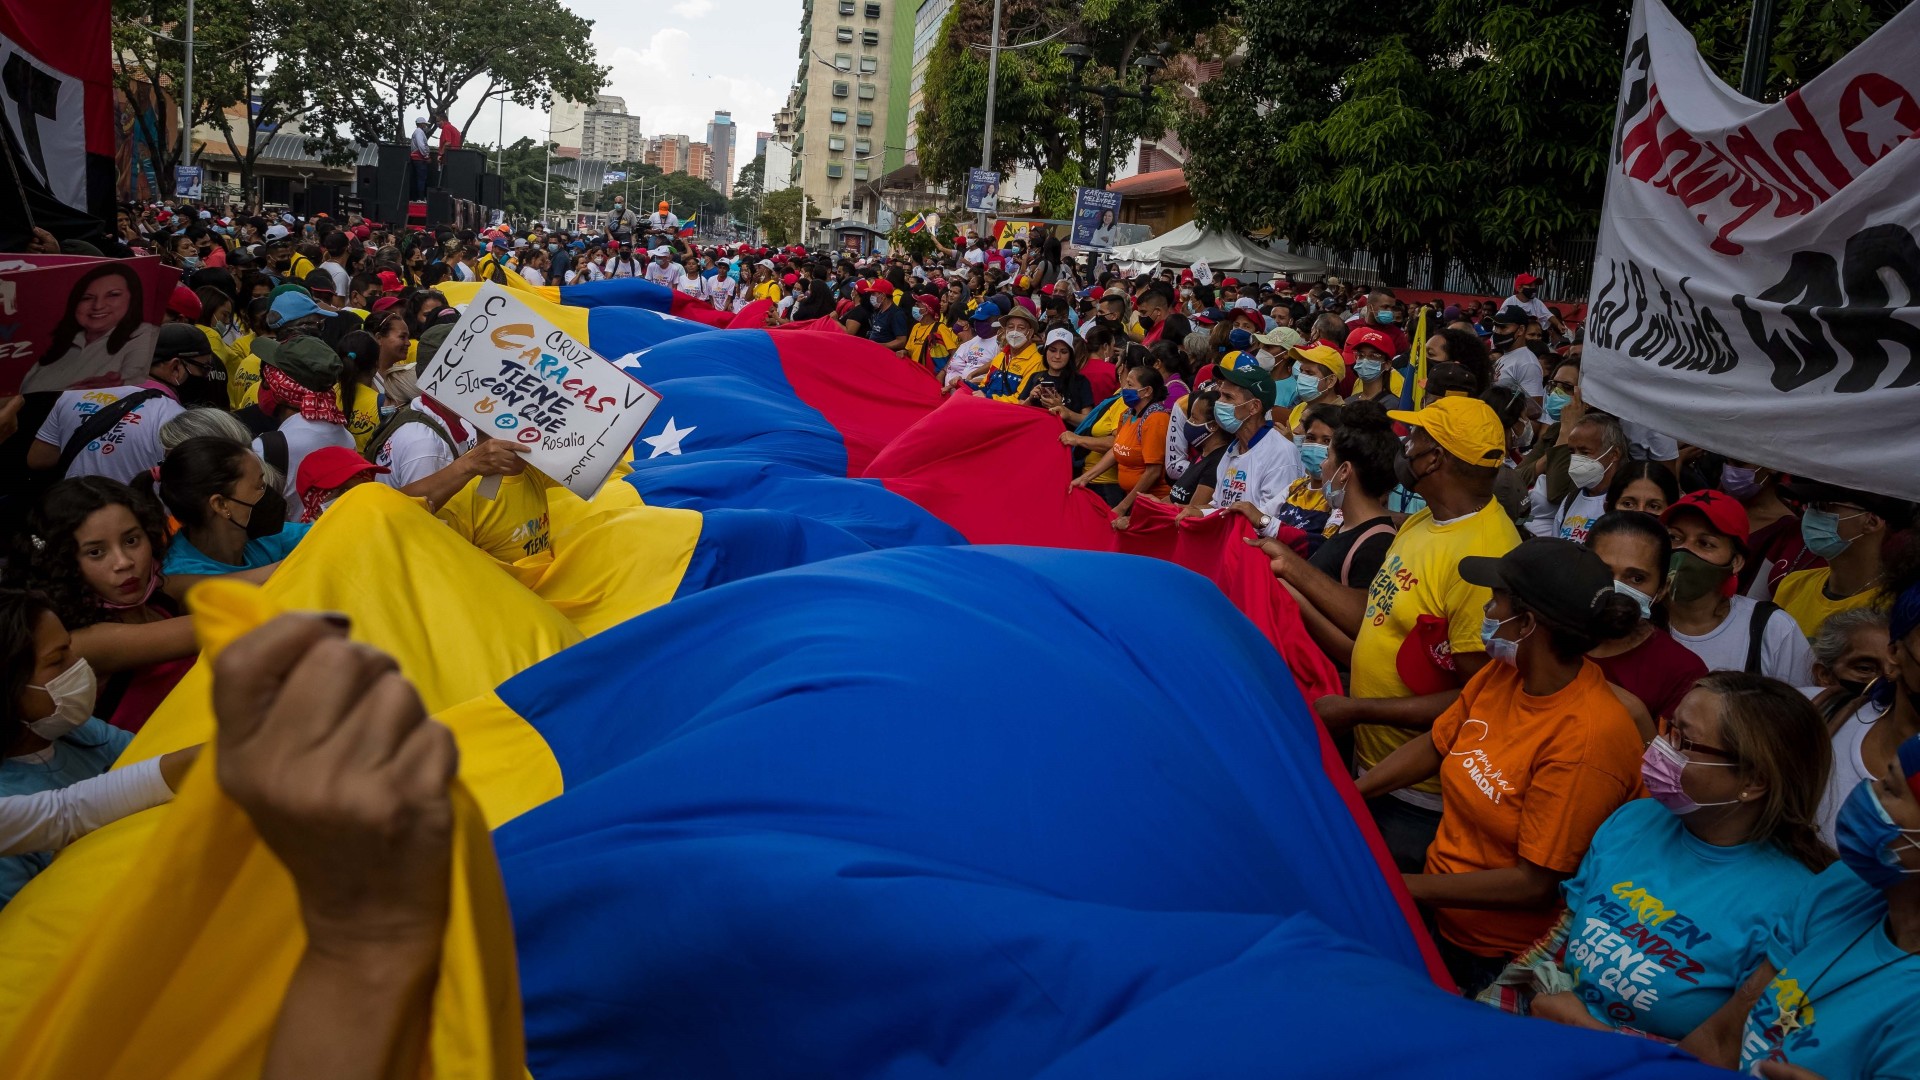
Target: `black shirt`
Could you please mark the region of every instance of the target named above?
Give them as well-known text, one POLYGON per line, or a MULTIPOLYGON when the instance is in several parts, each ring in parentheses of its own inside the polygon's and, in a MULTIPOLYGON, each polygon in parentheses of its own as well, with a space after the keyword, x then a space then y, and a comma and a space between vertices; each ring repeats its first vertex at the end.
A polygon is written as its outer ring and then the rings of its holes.
POLYGON ((1225 443, 1193 464, 1177 479, 1169 484, 1169 500, 1177 505, 1185 505, 1189 503, 1198 487, 1203 485, 1214 486, 1217 480, 1220 462, 1231 443, 1225 443))
POLYGON ((894 304, 883 311, 874 311, 867 326, 866 335, 869 339, 883 345, 908 336, 912 327, 912 319, 900 305, 894 304))
POLYGON ((1084 412, 1094 404, 1090 384, 1085 377, 1077 373, 1073 374, 1070 379, 1063 379, 1061 375, 1045 371, 1029 376, 1022 388, 1022 400, 1037 407, 1042 405, 1039 396, 1041 388, 1050 387, 1058 391, 1065 406, 1074 412, 1084 412))
POLYGON ((791 317, 795 321, 809 320, 833 314, 835 302, 826 284, 816 279, 810 282, 803 297, 797 300, 793 308, 791 317))
POLYGON ((1391 517, 1382 515, 1341 531, 1321 544, 1309 559, 1310 564, 1348 588, 1366 588, 1383 564, 1394 537, 1391 517), (1356 549, 1355 544, 1363 536, 1368 536, 1356 549), (1348 565, 1348 555, 1351 550, 1352 558, 1348 565), (1386 524, 1386 530, 1377 528, 1386 524), (1344 564, 1347 573, 1341 573, 1344 564))

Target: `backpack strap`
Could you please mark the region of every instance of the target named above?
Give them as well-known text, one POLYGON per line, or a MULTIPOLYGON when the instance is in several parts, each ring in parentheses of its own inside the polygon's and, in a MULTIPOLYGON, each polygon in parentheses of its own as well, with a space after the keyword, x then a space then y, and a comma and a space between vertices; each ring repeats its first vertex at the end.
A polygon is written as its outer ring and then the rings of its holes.
POLYGON ((287 438, 283 432, 277 429, 260 434, 258 438, 261 444, 263 459, 291 482, 294 478, 287 473, 290 462, 290 450, 287 438))
POLYGON ((369 460, 376 459, 395 433, 401 428, 409 424, 423 424, 428 426, 445 444, 451 456, 459 458, 458 446, 443 425, 436 419, 409 405, 401 408, 384 420, 370 435, 367 442, 369 460))
POLYGON ((1763 600, 1756 603, 1750 614, 1749 627, 1749 641, 1745 664, 1743 670, 1748 673, 1761 674, 1761 658, 1764 641, 1764 632, 1774 613, 1784 610, 1772 602, 1763 600))
POLYGON ((62 478, 75 459, 90 443, 111 431, 129 414, 145 402, 161 395, 161 390, 145 389, 122 397, 111 404, 91 414, 78 428, 63 447, 55 474, 62 478))
POLYGON ((1343 585, 1347 582, 1349 573, 1358 551, 1363 544, 1373 536, 1383 533, 1390 534, 1395 530, 1391 523, 1381 523, 1368 529, 1353 542, 1343 560, 1340 572, 1339 580, 1343 585))

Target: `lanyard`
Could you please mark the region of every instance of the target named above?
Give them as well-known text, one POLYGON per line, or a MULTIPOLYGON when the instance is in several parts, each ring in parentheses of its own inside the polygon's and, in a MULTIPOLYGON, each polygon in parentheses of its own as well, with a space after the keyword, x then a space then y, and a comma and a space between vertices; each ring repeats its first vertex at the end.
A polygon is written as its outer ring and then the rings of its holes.
MULTIPOLYGON (((1801 1028, 1800 1015, 1801 1011, 1811 1006, 1816 999, 1814 992, 1820 981, 1842 959, 1864 940, 1867 934, 1879 928, 1884 920, 1875 920, 1869 924, 1810 981, 1800 1003, 1789 1010, 1783 1009, 1778 1023, 1784 1033, 1801 1028)), ((1881 963, 1827 991, 1825 996, 1829 997, 1902 961, 1912 958, 1915 954, 1904 952, 1899 956, 1881 963)))

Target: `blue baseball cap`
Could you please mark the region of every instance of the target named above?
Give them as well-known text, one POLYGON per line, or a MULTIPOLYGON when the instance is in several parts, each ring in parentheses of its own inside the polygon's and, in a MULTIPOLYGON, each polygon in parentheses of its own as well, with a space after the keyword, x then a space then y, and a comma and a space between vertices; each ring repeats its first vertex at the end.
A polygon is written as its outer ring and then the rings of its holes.
POLYGON ((269 310, 269 325, 276 326, 312 315, 320 315, 324 317, 333 317, 338 313, 320 306, 305 291, 289 290, 274 299, 269 310))
POLYGON ((991 322, 1002 314, 1001 310, 993 301, 982 301, 971 314, 972 321, 979 323, 991 322))

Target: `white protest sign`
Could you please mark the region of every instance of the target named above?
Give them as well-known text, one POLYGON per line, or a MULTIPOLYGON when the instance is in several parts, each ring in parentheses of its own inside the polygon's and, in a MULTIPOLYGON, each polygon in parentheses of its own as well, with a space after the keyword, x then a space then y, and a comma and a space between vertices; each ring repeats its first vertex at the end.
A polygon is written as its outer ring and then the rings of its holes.
POLYGON ((436 356, 420 390, 478 427, 484 433, 529 447, 528 463, 583 498, 592 497, 661 400, 658 393, 606 361, 539 314, 513 290, 489 281, 476 293, 436 356))
POLYGON ((1195 280, 1201 285, 1210 286, 1214 283, 1214 276, 1209 264, 1205 259, 1192 264, 1191 271, 1195 280))
POLYGON ((1702 60, 1690 32, 1657 0, 1638 0, 1634 8, 1610 154, 1583 356, 1581 392, 1588 403, 1712 451, 1799 476, 1910 499, 1920 493, 1920 264, 1920 4, 1907 6, 1859 46, 1777 103, 1751 102, 1721 81, 1702 60))

